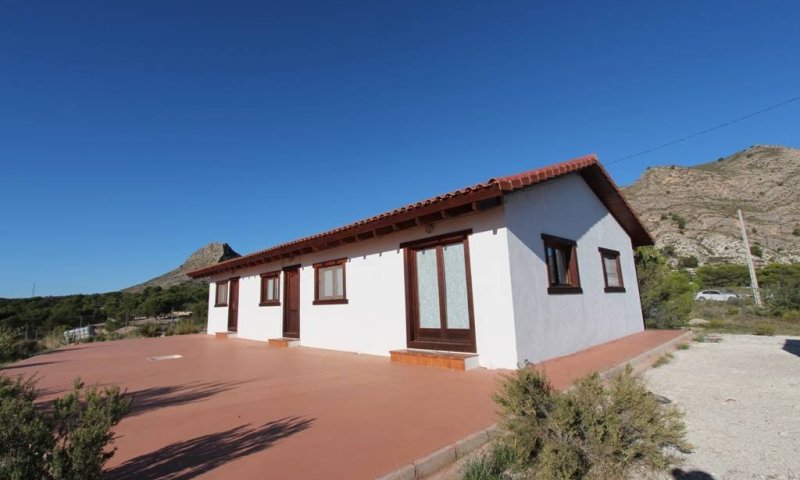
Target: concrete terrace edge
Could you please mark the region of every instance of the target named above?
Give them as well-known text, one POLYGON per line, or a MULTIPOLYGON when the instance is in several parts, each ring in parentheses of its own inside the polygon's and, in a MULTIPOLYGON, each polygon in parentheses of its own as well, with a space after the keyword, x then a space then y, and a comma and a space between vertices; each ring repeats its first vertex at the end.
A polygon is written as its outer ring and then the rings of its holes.
MULTIPOLYGON (((496 423, 489 427, 476 433, 472 434, 401 467, 387 474, 377 478, 376 480, 421 480, 451 465, 468 454, 479 448, 500 434, 500 428, 496 423)), ((659 357, 676 349, 678 345, 691 341, 694 334, 690 329, 682 334, 652 349, 617 365, 601 373, 602 378, 606 378, 622 370, 627 365, 631 365, 636 373, 641 373, 651 366, 659 357)))

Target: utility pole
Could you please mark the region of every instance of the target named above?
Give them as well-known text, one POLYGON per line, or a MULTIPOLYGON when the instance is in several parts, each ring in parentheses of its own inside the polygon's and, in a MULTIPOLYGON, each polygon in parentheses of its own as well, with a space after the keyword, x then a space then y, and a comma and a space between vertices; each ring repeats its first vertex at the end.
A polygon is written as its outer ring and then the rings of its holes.
POLYGON ((753 294, 754 302, 756 306, 762 306, 762 302, 757 278, 750 250, 749 242, 747 236, 746 228, 741 210, 737 209, 742 234, 742 238, 744 243, 745 254, 751 282, 751 286, 753 294))

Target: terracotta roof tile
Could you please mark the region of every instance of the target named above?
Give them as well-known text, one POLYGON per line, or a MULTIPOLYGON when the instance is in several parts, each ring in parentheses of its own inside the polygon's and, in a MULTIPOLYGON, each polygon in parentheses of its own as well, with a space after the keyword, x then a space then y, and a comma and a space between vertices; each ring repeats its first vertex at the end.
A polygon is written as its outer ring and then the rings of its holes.
POLYGON ((605 170, 594 155, 588 155, 560 163, 508 176, 493 178, 487 181, 433 197, 339 227, 328 231, 298 239, 190 272, 190 277, 197 278, 274 260, 283 255, 297 255, 314 246, 320 249, 328 248, 326 242, 334 242, 376 228, 392 227, 393 222, 406 222, 422 216, 439 212, 438 208, 445 209, 502 196, 507 193, 571 173, 580 172, 589 185, 630 236, 635 246, 652 244, 653 240, 605 170))

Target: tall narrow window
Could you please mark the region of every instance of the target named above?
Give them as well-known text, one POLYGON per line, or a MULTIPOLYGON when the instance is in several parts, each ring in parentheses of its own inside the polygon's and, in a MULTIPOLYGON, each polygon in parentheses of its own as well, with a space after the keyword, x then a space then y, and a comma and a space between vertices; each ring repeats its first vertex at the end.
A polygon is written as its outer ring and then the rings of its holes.
POLYGON ((576 245, 575 241, 543 234, 544 245, 548 276, 548 293, 554 294, 565 293, 582 293, 580 282, 577 260, 576 245))
POLYGON ((219 307, 228 305, 228 280, 223 282, 217 282, 216 287, 215 306, 219 307))
POLYGON ((605 284, 605 292, 625 292, 623 281, 620 259, 620 252, 603 248, 599 248, 603 269, 605 284))
POLYGON ((315 299, 314 304, 341 304, 348 303, 346 295, 346 276, 345 267, 347 259, 339 259, 320 263, 314 265, 315 271, 315 299))
POLYGON ((280 272, 275 271, 261 275, 261 283, 260 306, 273 306, 280 305, 279 295, 280 289, 280 272))

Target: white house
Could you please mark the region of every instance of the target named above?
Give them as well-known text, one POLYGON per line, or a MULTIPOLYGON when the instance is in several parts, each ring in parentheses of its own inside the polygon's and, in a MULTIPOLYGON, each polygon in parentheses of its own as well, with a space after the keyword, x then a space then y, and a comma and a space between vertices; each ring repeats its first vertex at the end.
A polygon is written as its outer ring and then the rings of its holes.
POLYGON ((391 351, 426 355, 426 351, 464 352, 468 368, 477 364, 489 368, 514 368, 521 362, 539 362, 644 330, 632 248, 654 242, 596 157, 592 155, 512 176, 497 178, 331 230, 190 272, 191 277, 210 280, 208 334, 227 332, 251 340, 298 339, 303 346, 388 356, 391 351))

